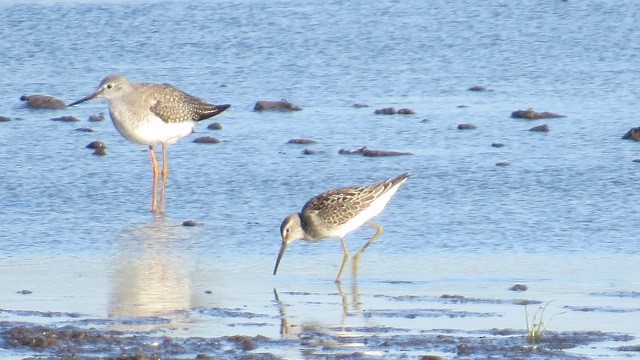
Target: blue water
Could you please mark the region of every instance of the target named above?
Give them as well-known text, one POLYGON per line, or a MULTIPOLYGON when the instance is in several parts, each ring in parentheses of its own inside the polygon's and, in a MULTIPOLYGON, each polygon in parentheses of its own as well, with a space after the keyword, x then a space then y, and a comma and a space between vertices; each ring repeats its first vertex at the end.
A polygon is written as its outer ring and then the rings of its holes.
MULTIPOLYGON (((216 304, 272 309, 273 289, 330 293, 341 256, 340 243, 332 239, 318 244, 292 244, 276 277, 270 275, 280 243, 278 231, 281 220, 314 195, 331 188, 375 182, 409 170, 412 176, 377 220, 386 227, 384 235, 364 254, 359 275, 359 290, 364 296, 386 291, 435 295, 459 291, 465 295, 514 297, 502 291, 517 281, 533 284, 530 296, 564 305, 600 302, 588 294, 639 291, 640 281, 633 273, 640 265, 640 248, 637 235, 640 195, 638 188, 640 145, 620 137, 637 123, 640 75, 640 8, 636 1, 376 1, 239 1, 109 1, 3 2, 0 6, 0 114, 13 119, 0 125, 0 226, 1 308, 78 311, 95 316, 113 316, 112 308, 139 301, 117 298, 140 274, 155 272, 143 264, 164 264, 176 281, 158 281, 154 303, 174 285, 186 294, 178 308, 190 309, 209 306, 202 292, 215 287, 216 304), (102 78, 110 73, 124 73, 134 82, 167 82, 214 103, 231 103, 231 108, 213 120, 223 123, 223 131, 214 132, 199 124, 194 135, 169 147, 170 174, 166 216, 156 219, 150 212, 151 170, 146 148, 126 142, 108 121, 88 123, 88 115, 107 111, 106 103, 96 100, 60 111, 27 110, 18 97, 41 92, 71 102, 93 92, 102 78), (253 113, 254 101, 283 98, 304 108, 296 113, 253 113), (413 156, 378 158, 338 155, 339 148, 356 149, 362 147, 411 152, 413 156), (565 118, 533 121, 510 119, 511 111, 529 108, 563 114, 565 118), (374 109, 391 106, 412 108, 417 115, 375 116, 374 109), (302 155, 305 146, 285 144, 290 138, 316 139, 318 155, 302 155), (83 147, 94 139, 106 142, 108 155, 99 158, 83 147), (190 142, 202 134, 218 137, 222 143, 209 146, 190 142), (72 125, 48 120, 69 114, 83 120, 72 125), (547 122, 552 130, 545 134, 526 131, 547 122), (474 123, 478 129, 459 132, 459 123, 474 123), (202 223, 193 229, 179 225, 190 218, 202 223), (471 85, 484 85, 491 91, 467 92, 471 85), (387 290, 386 281, 408 282, 387 290), (28 297, 14 293, 24 288, 35 291, 28 297), (92 127, 94 133, 75 132, 76 127, 92 127), (353 108, 354 103, 368 104, 369 108, 353 108)), ((623 316, 611 330, 640 335, 628 319, 640 317, 637 310, 623 316)), ((477 327, 523 327, 519 307, 512 322, 483 324, 477 327)), ((600 330, 603 323, 585 313, 578 327, 600 330)), ((354 250, 367 240, 368 228, 347 237, 354 250)), ((216 335, 230 331, 204 322, 197 334, 216 335)), ((319 310, 301 301, 296 310, 301 321, 319 310)), ((572 320, 556 321, 558 328, 572 328, 572 320)), ((257 329, 269 335, 277 334, 276 326, 257 329)))

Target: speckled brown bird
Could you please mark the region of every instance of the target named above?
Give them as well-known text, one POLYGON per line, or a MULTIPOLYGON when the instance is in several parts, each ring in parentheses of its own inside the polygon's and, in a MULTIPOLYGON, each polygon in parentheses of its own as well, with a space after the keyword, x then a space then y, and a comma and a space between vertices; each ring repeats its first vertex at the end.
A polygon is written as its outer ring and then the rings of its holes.
POLYGON ((275 275, 281 260, 289 244, 294 241, 300 239, 310 242, 317 242, 325 238, 338 237, 341 241, 344 254, 342 263, 335 282, 340 282, 343 271, 349 256, 349 252, 344 239, 346 235, 360 227, 365 223, 376 228, 376 232, 358 252, 357 257, 382 234, 383 227, 369 221, 381 212, 398 189, 408 178, 409 174, 405 173, 395 178, 366 186, 341 188, 327 191, 310 199, 304 206, 301 212, 295 212, 286 217, 280 227, 282 242, 273 273, 275 275))
POLYGON ((111 75, 104 78, 95 92, 68 105, 72 106, 94 98, 103 98, 108 100, 110 114, 113 124, 122 136, 132 142, 149 146, 153 170, 153 185, 152 212, 164 211, 166 184, 169 172, 167 157, 166 146, 192 133, 195 125, 199 121, 215 116, 227 109, 230 105, 213 105, 201 99, 188 94, 169 84, 157 84, 147 83, 131 84, 124 75, 111 75), (156 196, 158 191, 159 169, 154 149, 154 145, 161 145, 163 155, 162 184, 160 194, 160 205, 158 208, 156 196))

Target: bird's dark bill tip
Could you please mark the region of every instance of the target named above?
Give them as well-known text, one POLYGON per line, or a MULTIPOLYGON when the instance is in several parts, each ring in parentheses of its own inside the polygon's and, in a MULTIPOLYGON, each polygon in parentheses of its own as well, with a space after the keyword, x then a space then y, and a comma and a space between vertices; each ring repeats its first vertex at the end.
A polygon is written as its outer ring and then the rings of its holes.
POLYGON ((67 105, 67 107, 70 107, 95 98, 98 94, 98 92, 95 92, 78 100, 67 105))

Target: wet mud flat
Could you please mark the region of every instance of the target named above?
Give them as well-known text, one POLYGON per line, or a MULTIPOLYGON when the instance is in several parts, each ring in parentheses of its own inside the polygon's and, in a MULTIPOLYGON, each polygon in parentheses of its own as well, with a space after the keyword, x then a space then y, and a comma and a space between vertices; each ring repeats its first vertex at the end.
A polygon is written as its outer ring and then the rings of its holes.
MULTIPOLYGON (((539 342, 528 342, 526 329, 496 328, 473 330, 458 328, 438 328, 422 330, 402 326, 402 322, 422 321, 427 329, 431 319, 501 319, 501 307, 518 305, 511 300, 491 299, 444 295, 440 297, 420 296, 392 296, 384 294, 371 294, 376 298, 409 305, 408 309, 384 308, 359 309, 356 302, 344 302, 343 324, 329 325, 313 322, 298 322, 297 316, 288 314, 294 305, 281 301, 283 297, 298 299, 321 305, 317 295, 333 295, 302 292, 274 292, 276 300, 270 304, 274 311, 255 312, 240 308, 210 308, 191 310, 185 315, 194 319, 218 318, 229 322, 222 337, 190 336, 189 331, 178 334, 174 330, 160 329, 173 321, 170 316, 131 317, 116 319, 97 319, 77 313, 0 310, 0 315, 12 321, 0 321, 0 348, 14 358, 51 359, 276 359, 284 358, 333 359, 415 358, 430 359, 589 359, 579 349, 606 348, 609 353, 603 358, 640 358, 640 348, 634 336, 628 334, 598 331, 545 331, 539 342), (469 311, 465 305, 480 305, 496 311, 469 311), (137 331, 115 329, 148 325, 153 330, 137 331), (279 327, 279 336, 259 335, 272 327, 279 327), (452 305, 450 309, 430 307, 429 302, 452 305), (365 320, 364 325, 350 325, 354 319, 365 320), (393 319, 398 326, 383 324, 385 319, 393 319), (251 327, 257 335, 240 334, 251 327)), ((567 307, 565 311, 610 313, 625 310, 612 307, 600 308, 577 308, 567 307)), ((638 309, 627 309, 628 312, 637 313, 638 309)))
MULTIPOLYGON (((398 329, 378 328, 366 329, 367 335, 345 337, 313 327, 302 329, 297 340, 275 339, 264 336, 231 335, 213 338, 191 337, 175 337, 150 333, 135 333, 74 326, 45 326, 32 323, 19 323, 3 322, 0 326, 3 348, 15 350, 16 355, 22 354, 27 358, 96 359, 108 358, 113 359, 275 359, 286 358, 282 353, 292 349, 298 349, 304 358, 396 358, 421 356, 432 359, 445 358, 538 359, 586 359, 586 357, 564 351, 580 346, 586 346, 605 341, 628 341, 633 339, 629 335, 598 332, 551 332, 538 344, 527 344, 522 330, 504 329, 494 329, 464 333, 456 330, 429 331, 418 334, 394 334, 398 329), (436 353, 444 355, 429 355, 436 353)), ((640 352, 640 346, 620 346, 613 350, 632 354, 640 352)), ((345 328, 341 331, 363 330, 345 328)))

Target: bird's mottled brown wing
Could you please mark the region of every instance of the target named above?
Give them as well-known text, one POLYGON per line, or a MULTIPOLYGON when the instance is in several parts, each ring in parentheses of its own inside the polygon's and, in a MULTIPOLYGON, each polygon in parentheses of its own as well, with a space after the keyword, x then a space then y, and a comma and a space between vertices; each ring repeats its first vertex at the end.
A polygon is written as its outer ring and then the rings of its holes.
POLYGON ((374 200, 397 184, 404 182, 407 178, 409 174, 403 174, 395 178, 371 185, 358 187, 349 187, 327 191, 309 200, 302 209, 302 215, 313 213, 317 219, 334 226, 344 224, 369 206, 374 200))
POLYGON ((174 122, 193 121, 198 121, 206 119, 216 115, 227 109, 230 105, 214 105, 194 96, 188 94, 180 90, 169 84, 154 85, 148 95, 151 99, 151 104, 150 109, 153 113, 164 121, 170 123, 174 122))

